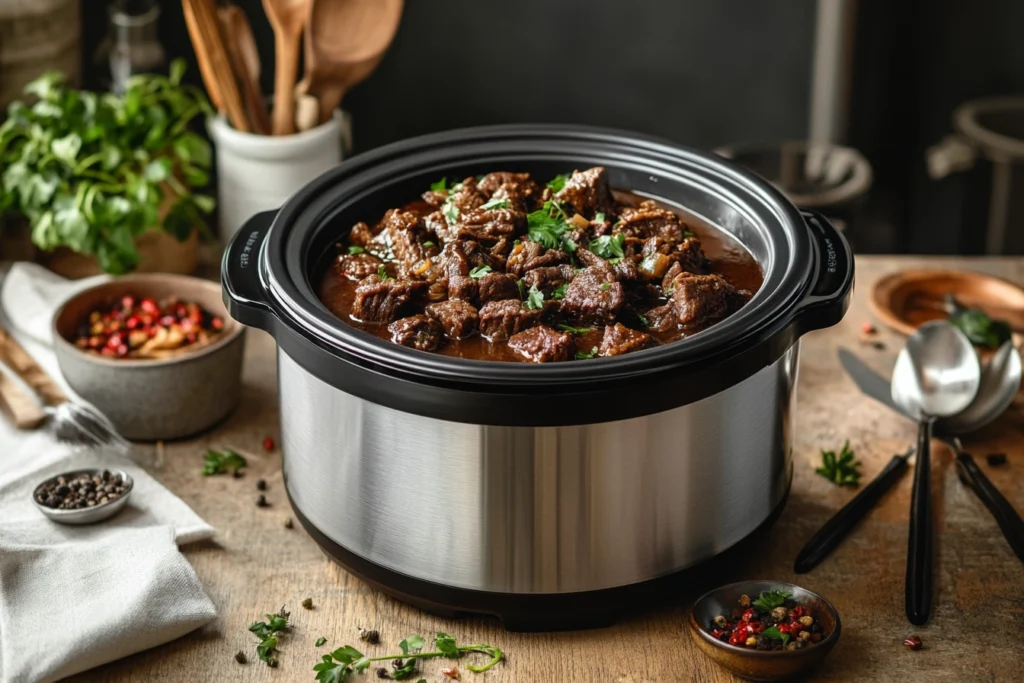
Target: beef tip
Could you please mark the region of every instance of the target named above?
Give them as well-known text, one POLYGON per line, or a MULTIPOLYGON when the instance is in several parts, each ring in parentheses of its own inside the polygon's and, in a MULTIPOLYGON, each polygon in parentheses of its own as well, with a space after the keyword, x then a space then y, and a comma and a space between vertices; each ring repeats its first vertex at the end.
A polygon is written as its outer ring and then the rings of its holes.
POLYGON ((501 172, 488 174, 478 184, 478 189, 493 200, 507 199, 512 209, 527 213, 535 209, 539 203, 542 192, 540 188, 530 177, 528 173, 514 173, 501 172))
POLYGON ((428 190, 421 195, 424 202, 435 208, 439 208, 447 201, 448 195, 447 191, 428 190))
POLYGON ((374 233, 368 225, 364 222, 359 222, 354 225, 349 234, 348 239, 348 243, 353 246, 358 246, 364 248, 368 247, 374 238, 374 233))
POLYGON ((479 289, 477 281, 468 276, 458 275, 448 277, 448 295, 450 299, 456 299, 470 301, 477 301, 479 289))
POLYGON ((536 188, 536 183, 530 179, 530 173, 498 172, 494 172, 483 176, 477 184, 477 188, 487 196, 489 197, 493 196, 494 192, 504 185, 532 185, 536 188))
POLYGON ((662 288, 666 295, 670 294, 673 281, 684 272, 682 266, 677 262, 672 262, 665 274, 662 280, 662 288))
POLYGON ((383 263, 381 259, 369 253, 364 252, 357 254, 344 254, 339 256, 336 262, 336 266, 340 274, 349 280, 360 281, 372 274, 376 274, 383 263))
POLYGON ((547 362, 566 361, 572 359, 573 355, 574 343, 571 334, 556 331, 544 325, 539 325, 515 334, 509 338, 508 345, 516 355, 527 361, 536 363, 547 362))
POLYGON ((583 171, 574 171, 561 190, 554 195, 558 201, 570 203, 577 213, 581 214, 589 219, 594 219, 597 213, 604 213, 606 218, 614 215, 614 200, 609 187, 606 168, 602 167, 596 167, 583 171))
POLYGON ((674 305, 670 302, 648 310, 644 315, 647 329, 657 332, 667 332, 675 329, 679 326, 674 305))
POLYGON ((604 335, 598 352, 598 356, 615 356, 651 347, 656 344, 655 340, 648 334, 630 328, 620 323, 616 323, 605 327, 604 335))
POLYGON ((466 215, 476 210, 486 201, 486 197, 477 188, 477 181, 472 176, 457 184, 458 189, 448 191, 445 200, 437 210, 428 214, 424 219, 425 227, 436 235, 441 242, 446 243, 459 239, 461 223, 466 215))
POLYGON ((460 339, 468 337, 475 333, 479 327, 480 318, 477 308, 465 301, 457 300, 446 300, 426 306, 426 313, 437 320, 441 325, 446 336, 453 339, 460 339))
POLYGON ((658 207, 654 201, 648 200, 641 203, 639 207, 630 207, 622 210, 619 222, 613 228, 613 232, 643 239, 658 236, 669 242, 681 242, 687 229, 680 219, 678 215, 671 211, 658 207))
POLYGON ((481 304, 492 301, 498 301, 519 297, 519 290, 516 277, 506 273, 490 272, 477 280, 478 291, 476 300, 481 304))
POLYGON ((446 244, 437 258, 441 269, 442 276, 449 278, 460 276, 468 276, 471 268, 469 260, 464 250, 465 243, 459 242, 453 242, 446 244))
POLYGON ((561 312, 577 324, 592 325, 608 324, 613 320, 624 302, 624 291, 621 283, 617 282, 611 271, 597 266, 590 266, 577 274, 568 286, 560 307, 561 312))
POLYGON ((614 279, 624 281, 631 281, 639 279, 639 275, 635 263, 629 258, 623 258, 613 264, 586 248, 581 247, 576 250, 576 257, 585 265, 610 274, 614 279))
POLYGON ((522 278, 524 286, 527 290, 534 287, 543 292, 548 299, 554 290, 570 281, 575 277, 575 269, 567 264, 556 266, 541 267, 527 271, 522 278))
POLYGON ((441 323, 436 319, 424 314, 417 314, 412 316, 400 319, 390 324, 388 328, 392 342, 413 348, 426 351, 433 351, 439 346, 443 332, 441 323))
POLYGON ((507 339, 515 334, 531 327, 539 323, 543 309, 527 309, 519 299, 515 298, 502 301, 494 301, 486 303, 479 311, 480 319, 480 330, 483 336, 492 341, 499 341, 507 339))
POLYGON ((708 261, 702 249, 702 245, 699 239, 695 237, 687 237, 669 255, 670 259, 680 264, 684 272, 688 272, 696 274, 706 274, 708 271, 708 261))
POLYGON ((699 240, 694 237, 685 238, 681 243, 672 243, 658 236, 652 236, 645 241, 640 255, 639 270, 644 278, 653 280, 662 279, 666 287, 679 273, 686 272, 704 275, 707 271, 708 263, 699 240))
POLYGON ((639 272, 633 259, 626 257, 621 260, 612 266, 613 273, 619 281, 634 281, 640 278, 639 272))
POLYGON ((470 266, 474 268, 486 265, 494 271, 504 271, 506 268, 506 259, 499 253, 494 253, 484 247, 479 243, 474 241, 466 241, 461 243, 463 251, 468 259, 470 266))
POLYGON ((506 265, 507 271, 519 277, 530 270, 541 267, 552 266, 568 261, 568 256, 564 251, 556 249, 548 249, 539 243, 528 240, 522 240, 513 248, 506 265))
POLYGON ((459 183, 457 183, 454 187, 459 189, 454 189, 449 192, 447 199, 447 203, 451 203, 459 210, 460 214, 477 208, 486 202, 487 198, 485 194, 479 190, 477 181, 475 177, 468 177, 459 183))
POLYGON ((675 278, 671 285, 671 302, 679 325, 685 329, 702 329, 709 324, 721 320, 737 310, 750 296, 749 292, 736 290, 732 285, 718 275, 697 275, 689 273, 683 273, 675 278))
POLYGON ((410 269, 418 265, 426 258, 427 254, 421 243, 429 239, 426 225, 423 218, 414 212, 397 210, 389 210, 385 215, 381 223, 383 230, 376 238, 378 242, 383 241, 393 253, 396 260, 410 269))
POLYGON ((448 283, 444 279, 432 282, 427 287, 425 299, 429 302, 436 302, 446 300, 448 297, 448 283))
POLYGON ((401 309, 424 292, 427 286, 424 282, 390 278, 383 280, 376 274, 372 274, 360 282, 356 288, 352 309, 353 317, 363 322, 382 323, 390 322, 396 319, 401 309))
POLYGON ((458 239, 473 240, 488 244, 494 244, 502 238, 513 238, 527 231, 526 214, 510 209, 495 209, 489 210, 477 209, 461 215, 457 230, 458 239))

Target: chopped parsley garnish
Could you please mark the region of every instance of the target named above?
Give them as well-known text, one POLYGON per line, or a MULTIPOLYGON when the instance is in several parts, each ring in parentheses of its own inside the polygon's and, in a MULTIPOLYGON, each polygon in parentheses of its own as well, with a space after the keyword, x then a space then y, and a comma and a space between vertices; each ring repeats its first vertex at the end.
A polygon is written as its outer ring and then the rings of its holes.
POLYGON ((563 189, 569 177, 569 174, 559 174, 550 180, 546 185, 548 188, 557 193, 563 189))
POLYGON ((490 210, 507 209, 512 206, 508 198, 492 198, 480 207, 484 210, 490 210))
POLYGON ((649 327, 650 323, 649 324, 649 320, 645 315, 641 314, 640 313, 637 317, 640 323, 645 327, 649 327))
POLYGON ((696 236, 694 232, 688 228, 685 228, 683 232, 683 236, 686 237, 691 237, 696 236))
POLYGON ((553 300, 564 299, 566 292, 567 286, 566 282, 553 289, 551 297, 553 300))
POLYGON ((788 598, 792 597, 791 593, 779 590, 763 591, 755 601, 753 601, 752 606, 764 612, 771 612, 772 609, 782 606, 788 598))
POLYGON ((458 183, 453 184, 451 188, 451 192, 454 193, 454 192, 458 192, 464 189, 465 185, 461 182, 456 182, 458 183))
POLYGON ((549 200, 538 210, 528 214, 528 235, 530 240, 551 249, 561 248, 572 254, 576 251, 577 245, 566 233, 570 232, 571 228, 567 221, 568 217, 565 212, 557 202, 549 200))
POLYGON ((556 327, 559 329, 574 335, 583 335, 590 332, 596 328, 590 327, 575 327, 564 324, 560 324, 556 327))
POLYGON ((791 637, 789 634, 785 634, 780 632, 777 626, 772 626, 760 632, 760 636, 782 641, 783 645, 787 644, 791 637))
POLYGON ((624 257, 624 244, 625 236, 622 232, 612 236, 601 236, 593 240, 589 244, 589 250, 601 257, 607 259, 615 257, 621 258, 624 257))
POLYGON ((622 259, 617 257, 615 258, 608 259, 608 263, 612 265, 618 264, 622 259))
POLYGON ((968 338, 971 343, 985 348, 998 349, 1002 344, 1011 339, 1012 333, 1010 326, 1006 321, 992 318, 983 311, 977 308, 966 308, 951 295, 947 295, 945 300, 947 306, 952 312, 949 316, 949 322, 960 329, 968 338))
POLYGON ((577 243, 571 238, 563 234, 561 242, 561 247, 567 252, 571 254, 575 253, 578 247, 577 243))
POLYGON ((402 655, 408 655, 411 653, 419 652, 423 647, 425 643, 423 637, 417 634, 414 634, 404 639, 399 643, 399 647, 402 651, 402 655))
POLYGON ((516 283, 517 287, 519 291, 519 296, 521 300, 526 299, 524 287, 524 283, 522 279, 518 279, 516 283))
POLYGON ((222 451, 218 451, 210 449, 206 451, 204 458, 204 464, 202 472, 203 476, 209 476, 236 472, 247 465, 246 459, 238 453, 230 449, 225 449, 222 451))
POLYGON ((349 675, 367 670, 373 662, 392 661, 392 670, 388 675, 391 679, 402 680, 411 677, 416 671, 418 660, 444 657, 452 659, 457 659, 468 653, 477 653, 485 655, 491 659, 480 666, 469 664, 465 667, 475 673, 482 673, 496 666, 503 658, 502 650, 484 643, 476 643, 468 645, 459 645, 455 639, 447 634, 439 632, 433 643, 435 650, 423 652, 424 639, 417 635, 411 636, 400 643, 401 654, 389 654, 370 658, 351 646, 345 646, 321 657, 321 661, 312 668, 317 672, 316 679, 322 683, 344 683, 350 680, 349 675))
POLYGON ((838 458, 834 451, 821 451, 823 465, 814 471, 838 486, 857 486, 861 475, 859 469, 861 462, 854 459, 854 452, 850 449, 848 439, 840 451, 838 458))
POLYGON ((327 639, 325 636, 320 636, 315 642, 315 647, 320 647, 326 643, 327 639))
POLYGON ((594 346, 589 352, 577 352, 574 357, 578 360, 590 359, 595 357, 598 351, 598 347, 594 346))
POLYGON ((458 222, 459 216, 459 210, 452 202, 446 202, 441 209, 446 221, 450 225, 454 225, 458 222))
POLYGON ((379 279, 383 281, 393 280, 394 278, 389 275, 384 264, 381 264, 378 268, 377 274, 379 279))
POLYGON ((365 252, 365 249, 359 246, 348 246, 348 255, 357 255, 365 252))
POLYGON ((595 215, 594 222, 598 223, 602 223, 606 221, 606 217, 604 213, 602 212, 597 212, 595 215))
POLYGON ((443 192, 447 190, 447 177, 443 177, 439 181, 435 182, 430 185, 430 190, 437 192, 443 192))
POLYGON ((421 244, 425 248, 431 248, 436 246, 436 244, 432 241, 426 241, 421 244))
POLYGON ((603 291, 609 291, 611 288, 611 283, 609 283, 605 282, 600 285, 600 289, 603 291))
POLYGON ((525 304, 526 308, 534 310, 542 309, 544 305, 544 293, 534 285, 529 290, 525 304))
POLYGON ((266 614, 267 621, 255 621, 247 628, 261 641, 257 646, 258 658, 272 668, 277 666, 278 662, 276 656, 278 640, 276 635, 288 629, 289 614, 283 606, 277 614, 266 614))
POLYGON ((484 264, 479 266, 475 268, 470 271, 469 276, 473 279, 478 279, 482 278, 489 273, 492 272, 492 268, 488 265, 484 264))

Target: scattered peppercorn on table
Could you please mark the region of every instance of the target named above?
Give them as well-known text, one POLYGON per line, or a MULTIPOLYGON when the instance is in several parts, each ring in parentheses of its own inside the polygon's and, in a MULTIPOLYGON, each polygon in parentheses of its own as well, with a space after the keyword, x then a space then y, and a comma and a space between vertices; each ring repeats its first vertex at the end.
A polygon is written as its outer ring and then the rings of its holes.
MULTIPOLYGON (((904 579, 911 477, 907 474, 833 555, 808 575, 793 575, 792 562, 803 544, 856 490, 834 485, 814 471, 821 463, 821 449, 839 451, 847 439, 860 462, 865 483, 915 440, 916 425, 860 394, 835 358, 838 347, 848 347, 887 377, 903 338, 883 328, 866 343, 861 327, 871 320, 867 304, 872 285, 881 275, 914 267, 965 268, 1024 283, 1024 259, 860 257, 857 266, 857 288, 849 314, 839 326, 807 336, 802 348, 792 490, 783 515, 746 555, 702 573, 684 593, 665 596, 663 607, 610 628, 577 632, 529 634, 505 632, 497 622, 481 619, 447 620, 413 609, 372 589, 327 559, 291 516, 282 482, 276 430, 275 356, 272 339, 254 330, 248 340, 243 404, 227 423, 201 438, 162 446, 137 445, 136 459, 216 528, 216 540, 183 549, 219 610, 219 618, 205 628, 173 642, 77 676, 74 681, 313 681, 323 653, 350 644, 371 657, 389 654, 410 634, 422 634, 431 646, 438 631, 449 634, 459 643, 485 643, 504 651, 504 661, 482 674, 471 673, 465 666, 487 664, 483 654, 456 661, 463 680, 486 683, 562 681, 636 683, 679 681, 721 682, 737 680, 701 655, 688 636, 687 612, 693 599, 715 585, 746 578, 787 580, 821 594, 837 607, 844 625, 840 643, 810 679, 833 681, 1018 681, 1021 677, 1024 649, 1014 627, 1024 616, 1024 570, 981 502, 958 481, 950 452, 933 444, 933 489, 936 539, 935 610, 927 627, 913 627, 904 616, 904 579), (279 637, 276 669, 258 660, 250 624, 278 611, 283 603, 290 614, 291 631, 279 637), (204 453, 209 449, 236 449, 249 460, 242 477, 202 475, 204 453), (360 628, 379 631, 380 645, 360 641, 360 628), (920 650, 903 644, 913 636, 920 638, 920 650)), ((1003 418, 964 443, 977 456, 1005 452, 1009 462, 994 467, 978 456, 979 464, 1018 510, 1024 510, 1024 416, 1017 402, 1003 418)), ((439 681, 452 659, 425 660, 412 680, 439 681)), ((375 680, 373 667, 353 680, 375 680)), ((415 510, 409 510, 410 529, 415 527, 415 510)))

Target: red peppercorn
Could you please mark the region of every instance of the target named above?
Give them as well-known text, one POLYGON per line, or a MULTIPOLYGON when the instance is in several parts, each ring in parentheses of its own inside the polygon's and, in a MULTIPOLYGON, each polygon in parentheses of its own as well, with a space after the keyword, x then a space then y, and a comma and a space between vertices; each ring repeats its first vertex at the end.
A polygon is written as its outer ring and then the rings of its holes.
POLYGON ((916 635, 912 635, 904 640, 904 645, 913 650, 920 650, 923 646, 921 639, 916 635))
POLYGON ((211 325, 212 329, 217 330, 221 330, 223 327, 223 322, 222 318, 218 317, 214 317, 211 321, 211 325))
POLYGON ((144 298, 140 304, 141 309, 146 313, 150 315, 158 315, 160 312, 159 308, 155 301, 151 298, 144 298))
POLYGON ((272 437, 268 436, 263 441, 263 446, 264 450, 269 452, 274 450, 275 446, 275 442, 272 437))
POLYGON ((134 307, 135 303, 135 298, 129 295, 127 295, 121 298, 121 304, 124 309, 130 309, 134 307))
POLYGON ((866 322, 862 324, 861 329, 862 333, 868 335, 876 333, 876 328, 871 322, 866 322))

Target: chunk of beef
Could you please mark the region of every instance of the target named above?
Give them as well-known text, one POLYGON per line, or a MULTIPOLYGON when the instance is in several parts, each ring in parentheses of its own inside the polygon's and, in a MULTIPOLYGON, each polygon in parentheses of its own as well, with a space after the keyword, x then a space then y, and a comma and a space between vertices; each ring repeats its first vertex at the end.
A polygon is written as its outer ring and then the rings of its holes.
POLYGON ((684 239, 682 243, 677 245, 674 251, 669 253, 669 257, 675 262, 679 263, 684 272, 688 272, 696 274, 706 274, 708 271, 708 261, 702 249, 702 245, 699 239, 691 236, 684 239))
POLYGON ((441 323, 436 319, 424 314, 417 314, 412 316, 400 319, 390 324, 388 328, 392 342, 413 348, 426 351, 432 351, 438 348, 443 331, 441 323))
POLYGON ((561 190, 555 194, 555 198, 561 202, 567 202, 572 205, 576 212, 591 220, 595 218, 597 213, 604 213, 606 218, 614 215, 614 199, 610 190, 605 167, 595 167, 584 171, 574 171, 561 190))
POLYGON ((647 329, 657 332, 667 332, 678 328, 678 321, 674 305, 670 302, 648 310, 644 315, 647 329))
POLYGON ((414 212, 393 209, 387 212, 381 222, 383 228, 380 234, 374 239, 378 242, 383 241, 399 263, 410 269, 421 263, 426 257, 426 251, 421 244, 429 239, 424 219, 414 212))
POLYGON ((511 209, 529 214, 540 203, 541 189, 530 177, 528 173, 514 173, 501 172, 488 174, 478 183, 478 189, 493 200, 508 200, 511 209))
POLYGON ((682 266, 677 262, 671 262, 671 263, 662 280, 661 286, 666 295, 670 295, 673 281, 684 272, 682 266))
POLYGON ((490 210, 477 209, 461 215, 456 232, 458 239, 471 240, 487 244, 493 244, 504 238, 513 238, 525 232, 527 227, 526 217, 524 213, 508 209, 494 209, 490 210))
POLYGON ((352 317, 364 322, 385 323, 395 320, 404 306, 414 301, 425 292, 427 284, 419 281, 388 279, 383 280, 376 274, 372 274, 360 282, 356 288, 352 309, 352 317))
POLYGON ((616 323, 605 327, 604 335, 598 352, 598 356, 615 356, 651 347, 656 344, 655 340, 648 334, 630 328, 620 323, 616 323))
POLYGON ((475 177, 468 177, 453 187, 459 188, 449 191, 446 203, 450 203, 456 207, 460 213, 468 212, 479 207, 486 202, 487 196, 479 189, 477 181, 475 177))
POLYGON ((726 317, 743 305, 750 296, 749 292, 736 290, 730 283, 717 275, 697 275, 689 273, 683 273, 674 279, 671 286, 671 302, 679 325, 685 329, 697 330, 726 317))
POLYGON ((652 236, 645 241, 640 256, 639 267, 640 273, 644 278, 652 280, 662 279, 666 286, 674 277, 683 272, 702 274, 707 273, 708 263, 699 240, 691 236, 678 243, 670 242, 658 236, 652 236))
POLYGON ((641 203, 639 207, 630 207, 622 210, 619 222, 613 228, 613 232, 643 239, 658 236, 670 242, 681 242, 684 238, 686 227, 674 212, 658 207, 654 201, 648 200, 641 203))
POLYGON ((479 327, 480 319, 478 309, 466 301, 458 300, 449 300, 427 305, 426 313, 440 322, 446 336, 453 339, 460 339, 468 337, 475 333, 479 327))
POLYGON ((421 195, 424 202, 435 208, 439 208, 447 201, 448 195, 448 191, 442 191, 428 190, 421 195))
POLYGON ((522 240, 513 248, 506 265, 507 271, 519 277, 530 270, 541 267, 552 266, 568 261, 568 256, 564 251, 556 249, 548 249, 539 243, 528 240, 522 240))
POLYGON ((480 330, 483 336, 492 341, 506 340, 513 335, 539 323, 543 310, 526 308, 520 299, 516 298, 502 301, 493 301, 486 304, 479 310, 480 320, 480 330))
POLYGON ((348 239, 349 245, 365 248, 369 246, 374 237, 374 231, 364 222, 359 222, 354 225, 349 234, 348 239))
POLYGON ((558 266, 539 267, 528 271, 522 277, 525 289, 534 287, 543 292, 548 299, 554 290, 572 280, 575 276, 575 269, 566 263, 558 266))
POLYGON ((544 325, 538 325, 527 330, 515 334, 509 338, 508 345, 516 355, 527 361, 535 363, 565 361, 572 359, 573 355, 574 343, 571 334, 556 331, 544 325))
POLYGON ((486 265, 495 271, 503 271, 506 267, 506 259, 499 253, 493 253, 476 241, 469 241, 461 242, 462 248, 470 264, 470 266, 474 268, 486 265))
POLYGON ((495 301, 499 301, 519 297, 519 291, 516 278, 508 273, 490 272, 477 280, 477 295, 475 300, 480 304, 495 301))
POLYGON ((616 281, 614 275, 610 270, 595 266, 590 266, 577 274, 566 289, 565 297, 561 302, 560 310, 566 317, 578 324, 590 325, 611 323, 624 302, 624 292, 622 284, 616 281))
POLYGON ((585 265, 609 274, 616 280, 627 281, 637 280, 639 276, 636 266, 631 258, 622 258, 613 264, 586 248, 581 247, 576 250, 576 257, 585 265))
POLYGON ((455 299, 469 301, 476 301, 479 291, 478 282, 468 276, 456 275, 448 278, 448 295, 450 299, 455 299))
POLYGON ((338 257, 335 264, 338 271, 342 276, 350 280, 358 281, 362 280, 370 275, 378 272, 379 268, 383 265, 383 261, 379 258, 367 252, 356 254, 343 254, 338 257))

